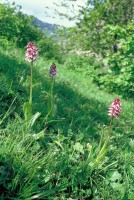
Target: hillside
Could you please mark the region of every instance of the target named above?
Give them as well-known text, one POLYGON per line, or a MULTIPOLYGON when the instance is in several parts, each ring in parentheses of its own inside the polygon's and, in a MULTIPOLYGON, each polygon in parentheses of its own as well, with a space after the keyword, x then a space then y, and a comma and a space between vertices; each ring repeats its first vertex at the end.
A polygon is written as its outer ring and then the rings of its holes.
POLYGON ((56 25, 44 22, 43 21, 38 19, 38 18, 33 19, 35 20, 34 23, 37 23, 39 26, 43 31, 44 32, 48 34, 53 35, 58 28, 58 26, 56 26, 56 25))
MULTIPOLYGON (((39 26, 35 26, 35 21, 33 16, 23 14, 20 7, 6 3, 0 4, 0 23, 1 27, 0 32, 0 78, 0 200, 96 200, 134 200, 134 95, 134 61, 133 50, 134 42, 133 38, 134 26, 134 22, 132 19, 132 12, 133 0, 116 0, 112 1, 102 0, 93 0, 88 2, 81 10, 81 15, 78 24, 74 27, 59 31, 53 35, 55 31, 55 26, 39 21, 39 26), (100 59, 95 59, 98 54, 100 59), (89 6, 92 1, 92 7, 89 6), (41 31, 44 30, 46 34, 41 31)), ((31 10, 33 5, 33 0, 31 4, 31 10)))
POLYGON ((1 116, 1 122, 0 135, 1 139, 0 152, 2 174, 0 186, 1 194, 0 199, 17 198, 47 199, 50 198, 55 200, 62 199, 77 198, 81 199, 85 198, 92 199, 92 197, 117 200, 116 197, 125 196, 132 200, 133 166, 133 136, 134 124, 133 101, 127 100, 120 98, 122 106, 121 116, 113 121, 113 125, 109 127, 110 118, 107 112, 109 106, 117 96, 114 94, 110 94, 100 90, 92 81, 89 75, 86 79, 81 73, 68 69, 68 65, 60 65, 56 62, 58 74, 55 80, 54 93, 54 103, 55 113, 51 115, 48 108, 51 101, 52 93, 50 93, 53 84, 52 79, 48 76, 51 60, 46 60, 40 56, 34 64, 33 73, 33 115, 30 128, 26 126, 27 122, 24 119, 22 108, 24 103, 28 101, 29 91, 29 75, 30 66, 25 60, 24 51, 17 49, 16 55, 16 48, 12 47, 5 49, 1 49, 1 58, 0 63, 1 79, 0 86, 1 100, 0 104, 1 116), (108 129, 110 131, 110 140, 108 146, 106 145, 108 129), (42 116, 36 119, 40 112, 42 116), (126 195, 126 186, 129 190, 126 195))

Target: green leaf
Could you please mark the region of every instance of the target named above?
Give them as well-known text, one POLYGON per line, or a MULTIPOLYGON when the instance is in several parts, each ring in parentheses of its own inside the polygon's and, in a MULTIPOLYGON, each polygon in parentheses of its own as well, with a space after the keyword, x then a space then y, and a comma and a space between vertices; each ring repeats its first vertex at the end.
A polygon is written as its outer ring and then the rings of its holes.
POLYGON ((118 181, 122 179, 122 175, 116 170, 112 170, 108 172, 107 175, 107 179, 112 182, 118 181))
POLYGON ((38 119, 41 114, 41 113, 38 112, 34 114, 31 118, 29 123, 29 127, 32 127, 37 119, 38 119))
POLYGON ((44 138, 44 133, 45 135, 44 130, 36 134, 34 134, 32 135, 35 140, 39 140, 40 138, 44 138))
POLYGON ((123 184, 113 182, 109 184, 111 185, 111 186, 116 192, 117 190, 120 194, 120 199, 124 199, 123 198, 125 194, 125 187, 123 187, 123 184))
POLYGON ((74 145, 74 147, 73 148, 77 151, 83 154, 84 154, 83 146, 78 142, 74 145))
POLYGON ((129 173, 134 177, 134 167, 130 165, 129 169, 129 173))
POLYGON ((19 114, 15 112, 15 116, 17 120, 21 123, 23 122, 23 120, 19 115, 19 114))
POLYGON ((29 102, 25 102, 23 106, 23 111, 25 119, 25 120, 27 124, 28 125, 30 118, 31 120, 32 114, 32 106, 29 102))

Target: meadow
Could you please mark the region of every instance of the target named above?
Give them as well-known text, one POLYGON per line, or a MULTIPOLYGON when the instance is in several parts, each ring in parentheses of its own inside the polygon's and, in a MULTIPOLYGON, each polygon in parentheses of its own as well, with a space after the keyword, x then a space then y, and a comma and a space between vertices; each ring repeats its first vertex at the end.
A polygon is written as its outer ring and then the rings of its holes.
MULTIPOLYGON (((134 97, 134 41, 133 0, 114 0, 110 1, 106 0, 88 0, 85 7, 81 7, 77 22, 75 26, 69 28, 52 25, 50 30, 41 29, 47 25, 33 16, 26 15, 21 10, 21 6, 8 3, 0 3, 0 50, 0 200, 31 200, 35 199, 46 200, 134 200, 134 97)), ((64 2, 63 6, 67 9, 67 5, 64 2)), ((66 17, 71 19, 71 15, 66 17)))
POLYGON ((23 113, 23 104, 29 100, 30 63, 25 60, 25 50, 10 46, 11 47, 1 48, 1 58, 0 62, 1 78, 0 86, 1 96, 0 109, 1 107, 0 150, 0 171, 1 175, 0 188, 1 192, 0 199, 92 199, 96 200, 101 199, 118 200, 116 199, 132 200, 134 196, 133 185, 134 168, 133 167, 133 158, 134 104, 133 100, 124 99, 119 96, 122 106, 122 110, 119 117, 114 119, 110 130, 108 143, 104 146, 109 129, 109 125, 111 117, 107 115, 109 107, 117 95, 108 93, 102 90, 92 82, 92 78, 93 68, 89 66, 89 71, 87 76, 78 71, 72 70, 68 67, 72 61, 71 59, 63 64, 56 63, 58 73, 55 79, 55 84, 53 89, 54 113, 49 112, 49 104, 51 100, 50 93, 53 79, 49 75, 50 66, 55 60, 47 60, 43 57, 39 56, 33 65, 33 100, 32 104, 33 110, 29 127, 23 113), (40 113, 38 118, 36 118, 36 113, 40 113))

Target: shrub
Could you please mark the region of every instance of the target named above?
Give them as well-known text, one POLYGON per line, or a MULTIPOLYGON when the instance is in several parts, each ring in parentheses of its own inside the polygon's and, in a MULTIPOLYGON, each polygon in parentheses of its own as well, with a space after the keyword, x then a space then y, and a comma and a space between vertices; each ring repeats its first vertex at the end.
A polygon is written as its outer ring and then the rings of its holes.
POLYGON ((72 55, 68 55, 67 59, 66 60, 65 65, 68 69, 73 70, 77 72, 79 72, 83 74, 85 76, 87 76, 93 74, 94 68, 93 66, 98 64, 97 63, 93 57, 83 56, 79 56, 74 54, 72 55))
POLYGON ((107 63, 108 61, 107 73, 101 73, 101 76, 94 76, 94 81, 99 84, 101 88, 106 88, 113 92, 117 93, 125 97, 133 97, 134 91, 134 58, 133 60, 134 52, 133 48, 134 44, 133 32, 134 30, 134 21, 131 21, 133 22, 125 27, 121 27, 117 26, 115 27, 109 26, 109 34, 113 35, 117 34, 118 36, 117 45, 118 43, 118 51, 115 53, 111 53, 107 54, 107 63))

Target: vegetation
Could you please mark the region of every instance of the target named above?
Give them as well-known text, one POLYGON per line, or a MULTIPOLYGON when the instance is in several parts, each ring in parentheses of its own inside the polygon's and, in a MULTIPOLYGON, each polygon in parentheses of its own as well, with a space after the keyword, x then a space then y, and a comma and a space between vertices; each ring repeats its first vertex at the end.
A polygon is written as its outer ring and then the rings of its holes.
POLYGON ((74 50, 77 49, 88 52, 88 54, 96 57, 100 61, 100 65, 97 69, 94 77, 94 81, 102 88, 106 88, 109 92, 111 91, 121 95, 127 98, 129 97, 133 97, 134 93, 134 81, 133 77, 134 69, 134 49, 133 51, 134 43, 133 33, 134 31, 134 23, 133 19, 134 13, 133 9, 134 7, 134 2, 131 0, 129 2, 126 0, 118 1, 120 0, 89 0, 87 3, 87 7, 82 9, 81 12, 82 18, 81 16, 77 26, 70 29, 68 36, 67 45, 69 45, 69 50, 73 48, 74 50))
MULTIPOLYGON (((12 7, 8 4, 0 4, 1 13, 0 18, 0 22, 2 25, 1 36, 0 83, 0 181, 0 199, 48 199, 52 200, 67 199, 82 199, 134 200, 134 175, 133 150, 134 146, 133 137, 134 126, 133 77, 134 70, 133 59, 133 22, 127 14, 128 23, 123 26, 121 25, 125 23, 123 19, 120 25, 107 24, 104 28, 103 34, 110 34, 107 50, 100 54, 101 59, 98 59, 98 54, 104 50, 104 44, 99 46, 97 39, 93 40, 98 48, 96 51, 92 49, 92 45, 87 44, 88 38, 85 39, 79 50, 80 55, 76 55, 76 50, 81 42, 81 36, 87 37, 91 30, 87 28, 84 22, 85 18, 81 19, 80 24, 72 29, 66 30, 65 34, 66 38, 68 33, 72 35, 65 42, 61 47, 62 42, 43 34, 37 25, 33 27, 31 17, 25 16, 21 13, 20 8, 12 7), (79 31, 78 43, 76 42, 72 52, 64 54, 70 49, 70 45, 74 31, 79 31), (113 42, 112 37, 118 34, 116 41, 118 47, 118 51, 114 53, 110 46, 113 42), (107 59, 108 64, 105 71, 102 65, 104 58, 107 59), (22 29, 23 25, 29 26, 29 33, 22 29), (88 32, 85 36, 81 33, 84 27, 88 32), (22 40, 18 40, 17 33, 20 32, 22 40), (109 92, 104 91, 105 86, 109 92), (18 24, 16 20, 20 20, 18 24)), ((95 5, 88 11, 88 7, 82 10, 84 16, 85 12, 95 20, 98 18, 93 15, 103 11, 104 6, 117 2, 115 1, 89 1, 95 5)), ((106 18, 112 21, 112 14, 106 18)), ((124 0, 121 6, 124 6, 126 1, 124 0)), ((126 10, 132 7, 125 7, 126 10)), ((117 8, 116 13, 120 12, 117 8)))

